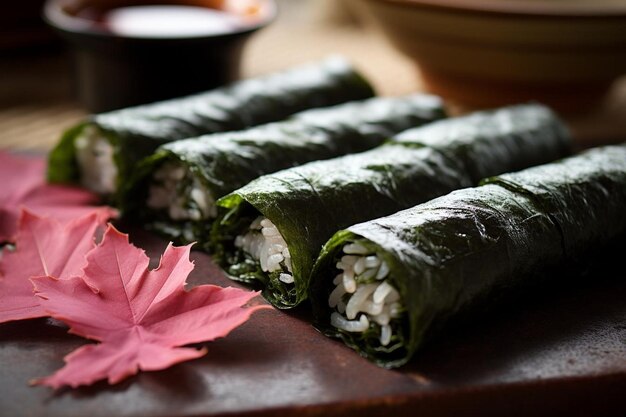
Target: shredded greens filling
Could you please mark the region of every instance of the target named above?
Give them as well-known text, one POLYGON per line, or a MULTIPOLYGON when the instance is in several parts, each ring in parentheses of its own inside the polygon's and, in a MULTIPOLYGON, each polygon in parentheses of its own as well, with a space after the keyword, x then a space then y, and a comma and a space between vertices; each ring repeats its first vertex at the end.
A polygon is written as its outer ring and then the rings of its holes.
POLYGON ((235 246, 241 249, 252 256, 252 258, 258 260, 262 271, 269 273, 280 271, 279 280, 287 284, 292 284, 294 281, 291 263, 291 258, 287 244, 276 227, 269 219, 259 216, 251 224, 246 234, 237 236, 235 240, 235 246))
POLYGON ((295 286, 289 247, 277 228, 270 220, 257 213, 256 217, 244 217, 239 224, 233 243, 233 247, 229 248, 227 261, 228 265, 227 272, 236 279, 249 284, 260 285, 264 290, 264 294, 271 293, 275 298, 287 300, 295 296, 296 287, 295 286))
POLYGON ((194 175, 179 161, 167 161, 154 172, 149 189, 149 193, 146 204, 150 208, 154 210, 165 210, 171 220, 178 221, 186 220, 199 221, 204 219, 216 217, 217 212, 214 199, 209 191, 198 178, 194 175))
POLYGON ((156 230, 172 238, 177 238, 185 242, 191 242, 204 234, 205 220, 214 218, 217 213, 214 198, 198 176, 179 160, 167 160, 153 173, 147 188, 146 206, 151 210, 151 225, 156 230))
POLYGON ((100 129, 93 125, 86 125, 77 137, 74 143, 76 154, 76 159, 80 172, 80 182, 86 188, 96 193, 104 195, 110 195, 116 192, 117 188, 117 184, 118 170, 114 160, 115 148, 100 129))

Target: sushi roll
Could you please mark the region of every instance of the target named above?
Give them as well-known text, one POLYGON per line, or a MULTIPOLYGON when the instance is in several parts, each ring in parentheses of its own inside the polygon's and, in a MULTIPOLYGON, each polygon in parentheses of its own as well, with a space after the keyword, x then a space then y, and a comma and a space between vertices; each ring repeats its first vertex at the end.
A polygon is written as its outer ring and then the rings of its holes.
POLYGON ((443 103, 438 97, 427 95, 412 95, 403 97, 377 98, 347 103, 327 108, 310 110, 300 113, 284 121, 260 126, 243 131, 226 133, 179 141, 165 145, 139 165, 127 191, 123 193, 122 204, 125 214, 136 218, 147 227, 180 242, 197 241, 201 243, 208 241, 211 224, 217 213, 216 200, 262 175, 316 160, 326 159, 375 147, 399 132, 444 117, 443 103))
MULTIPOLYGON (((547 108, 539 105, 522 105, 440 121, 404 132, 382 146, 362 153, 307 164, 261 177, 217 201, 219 216, 213 227, 210 244, 217 260, 233 279, 257 285, 263 289, 263 295, 274 305, 281 308, 292 308, 307 298, 312 268, 322 246, 336 231, 356 223, 396 212, 458 189, 476 185, 483 176, 496 175, 514 168, 526 167, 554 160, 570 154, 570 139, 567 131, 557 117, 547 108)), ((354 266, 359 270, 364 265, 360 264, 354 266)))
POLYGON ((487 305, 503 293, 510 293, 533 282, 544 282, 559 275, 552 272, 567 270, 570 278, 582 271, 589 254, 626 237, 626 145, 594 149, 564 160, 484 180, 480 187, 463 189, 397 213, 351 226, 338 232, 324 245, 312 276, 311 297, 318 325, 327 335, 339 338, 362 355, 385 367, 400 366, 409 360, 431 331, 472 307, 487 305))
POLYGON ((48 178, 51 182, 79 184, 92 191, 105 196, 113 196, 128 178, 139 160, 151 154, 156 148, 165 143, 209 133, 239 130, 249 127, 280 120, 294 113, 310 108, 327 106, 371 97, 374 93, 368 82, 356 72, 350 64, 341 58, 334 57, 319 63, 265 76, 240 81, 230 85, 200 94, 95 115, 66 131, 49 156, 48 178))

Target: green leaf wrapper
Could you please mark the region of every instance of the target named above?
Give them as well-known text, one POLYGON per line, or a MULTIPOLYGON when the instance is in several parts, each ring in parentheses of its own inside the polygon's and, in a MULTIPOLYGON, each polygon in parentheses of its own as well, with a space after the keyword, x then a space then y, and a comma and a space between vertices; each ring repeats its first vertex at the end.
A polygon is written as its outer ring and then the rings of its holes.
POLYGON ((359 154, 308 164, 261 177, 218 201, 222 213, 212 232, 211 241, 217 260, 234 279, 262 284, 265 298, 279 308, 291 308, 306 299, 313 265, 323 244, 337 231, 358 222, 390 214, 455 190, 477 184, 481 175, 496 175, 514 167, 529 166, 553 160, 568 154, 570 145, 569 136, 560 121, 545 106, 523 105, 441 121, 405 132, 379 148, 359 154), (278 229, 288 245, 295 283, 285 284, 251 264, 249 257, 233 245, 235 237, 244 233, 247 226, 260 214, 269 219, 278 229))
POLYGON ((370 85, 342 58, 332 58, 317 64, 301 67, 267 76, 240 81, 231 85, 196 95, 95 115, 65 132, 59 143, 50 153, 48 177, 51 182, 64 183, 80 183, 81 172, 76 159, 75 141, 87 126, 95 126, 113 146, 115 163, 118 169, 118 185, 126 180, 136 162, 150 154, 161 144, 214 132, 234 131, 269 122, 281 120, 290 115, 309 108, 322 107, 371 97, 374 93, 370 85))
MULTIPOLYGON (((164 146, 140 164, 123 199, 124 210, 129 216, 136 217, 149 228, 180 241, 207 241, 212 219, 207 218, 197 221, 173 221, 166 210, 149 209, 146 204, 151 182, 156 171, 167 161, 174 161, 183 166, 198 180, 215 200, 263 175, 308 162, 366 150, 379 145, 398 132, 445 117, 442 101, 438 97, 420 94, 403 97, 387 98, 377 98, 343 104, 328 108, 309 110, 295 115, 284 121, 260 126, 243 131, 215 134, 193 139, 178 141, 164 146)), ((177 191, 183 197, 190 193, 188 178, 179 184, 177 191)))
POLYGON ((498 295, 539 279, 550 279, 548 271, 580 263, 586 254, 622 237, 626 231, 626 145, 594 149, 562 161, 488 179, 479 187, 460 190, 392 215, 352 226, 335 234, 324 246, 315 267, 311 295, 317 322, 327 335, 340 338, 359 353, 382 366, 391 367, 406 363, 422 343, 428 332, 472 306, 488 304, 498 295), (395 320, 394 328, 399 334, 386 348, 379 345, 376 339, 364 334, 345 332, 330 326, 328 300, 330 292, 334 286, 331 282, 337 271, 335 264, 345 244, 358 241, 387 262, 391 271, 387 279, 399 292, 405 308, 405 315, 395 320))

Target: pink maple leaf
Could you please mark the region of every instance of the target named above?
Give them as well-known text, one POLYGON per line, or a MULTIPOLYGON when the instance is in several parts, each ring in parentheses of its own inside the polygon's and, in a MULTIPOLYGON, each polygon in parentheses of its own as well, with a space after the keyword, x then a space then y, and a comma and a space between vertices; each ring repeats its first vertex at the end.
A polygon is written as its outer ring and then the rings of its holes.
POLYGON ((82 269, 86 264, 85 255, 95 247, 94 234, 98 228, 104 224, 96 211, 63 225, 55 219, 40 217, 24 210, 19 221, 14 250, 5 249, 0 260, 0 323, 15 320, 27 319, 48 316, 41 307, 38 298, 34 296, 33 287, 30 277, 49 275, 64 279, 81 273, 82 269))
POLYGON ((259 293, 232 288, 224 288, 212 285, 203 285, 184 291, 185 281, 194 264, 189 260, 190 245, 182 247, 168 245, 156 270, 148 270, 149 259, 141 249, 129 244, 128 237, 109 225, 101 243, 87 255, 88 264, 82 276, 60 281, 50 276, 34 278, 35 290, 43 306, 52 316, 69 324, 71 332, 103 343, 83 346, 65 357, 66 365, 54 374, 33 382, 57 388, 66 385, 73 387, 90 384, 106 377, 112 385, 141 370, 147 371, 164 369, 177 363, 206 355, 206 350, 179 346, 206 341, 225 336, 232 330, 246 321, 255 310, 270 307, 263 305, 241 308, 259 293))
POLYGON ((2 186, 0 190, 0 243, 12 239, 16 230, 21 208, 26 208, 37 214, 53 217, 63 222, 73 220, 95 210, 103 221, 114 216, 118 213, 114 209, 104 206, 94 206, 98 201, 98 196, 87 191, 77 188, 59 185, 50 185, 45 182, 45 161, 40 158, 19 157, 5 152, 0 152, 0 178, 2 178, 2 186))

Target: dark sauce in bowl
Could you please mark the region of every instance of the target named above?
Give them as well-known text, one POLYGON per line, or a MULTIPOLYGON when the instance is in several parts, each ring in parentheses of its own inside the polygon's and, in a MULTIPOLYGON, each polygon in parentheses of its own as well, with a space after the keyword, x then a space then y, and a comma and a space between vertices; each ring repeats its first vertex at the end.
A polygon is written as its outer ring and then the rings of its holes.
POLYGON ((220 10, 193 6, 175 5, 146 5, 117 8, 106 12, 99 16, 99 23, 101 27, 113 33, 121 36, 152 37, 158 38, 208 36, 242 30, 245 26, 245 21, 235 14, 220 10))
POLYGON ((243 45, 252 33, 270 23, 276 15, 275 0, 48 0, 44 12, 45 19, 72 47, 76 71, 76 88, 80 101, 93 113, 170 98, 210 89, 237 79, 243 45))
POLYGON ((193 0, 147 1, 143 0, 79 1, 66 0, 60 2, 62 15, 58 16, 68 27, 77 30, 105 33, 122 37, 168 39, 206 37, 217 36, 251 30, 271 20, 275 12, 272 2, 260 0, 193 0))

